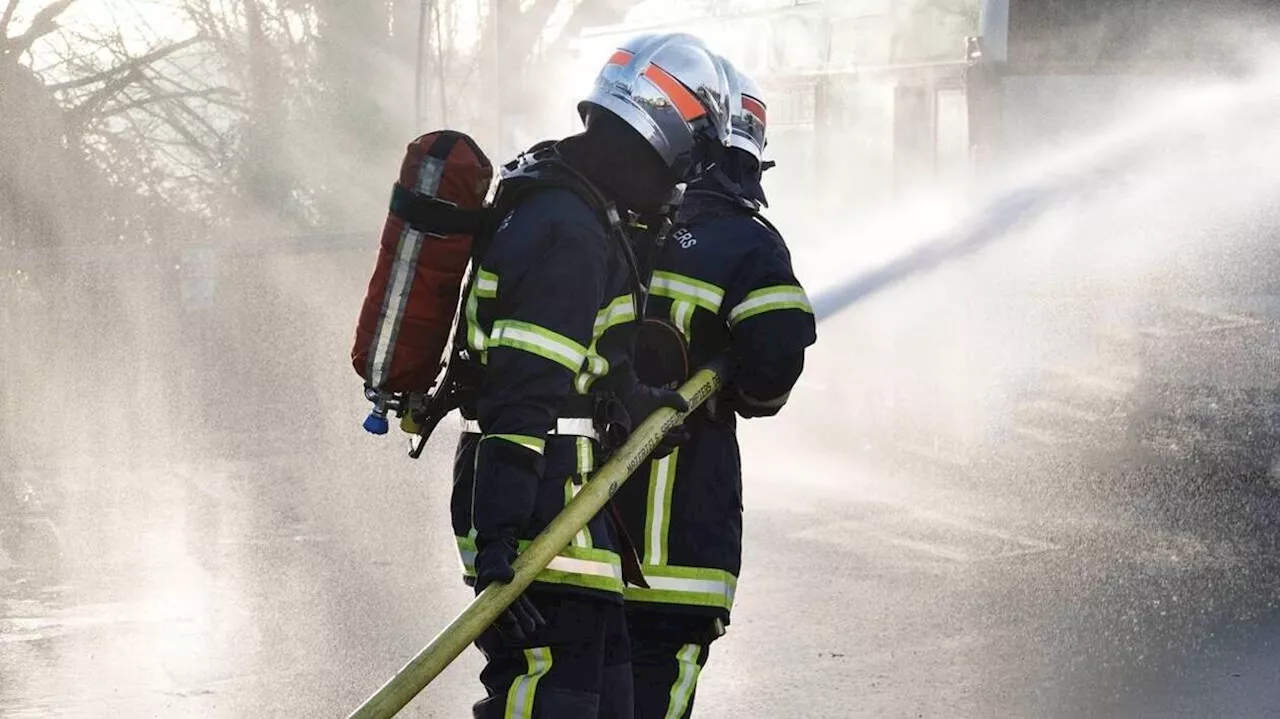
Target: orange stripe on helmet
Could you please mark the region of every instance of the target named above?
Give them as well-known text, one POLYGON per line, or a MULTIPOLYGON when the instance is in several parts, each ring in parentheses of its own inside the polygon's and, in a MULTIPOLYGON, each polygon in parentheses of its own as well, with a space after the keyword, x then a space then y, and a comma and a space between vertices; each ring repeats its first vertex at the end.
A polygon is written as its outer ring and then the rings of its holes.
POLYGON ((634 54, 626 50, 619 49, 610 57, 606 65, 616 65, 625 66, 629 64, 634 55, 634 54))
POLYGON ((707 111, 698 98, 678 80, 657 65, 651 64, 644 71, 644 76, 660 89, 671 101, 686 122, 690 122, 706 115, 707 111))
POLYGON ((759 120, 762 125, 766 125, 766 109, 764 103, 754 98, 747 95, 742 95, 742 105, 745 110, 753 115, 759 120))

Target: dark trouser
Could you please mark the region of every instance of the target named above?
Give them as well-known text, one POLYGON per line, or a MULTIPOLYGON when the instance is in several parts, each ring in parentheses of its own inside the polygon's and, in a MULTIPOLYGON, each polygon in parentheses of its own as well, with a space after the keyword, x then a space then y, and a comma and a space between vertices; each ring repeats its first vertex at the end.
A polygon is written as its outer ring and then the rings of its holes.
POLYGON ((473 706, 475 719, 629 719, 633 717, 630 655, 622 604, 535 586, 526 593, 547 621, 547 626, 522 644, 507 644, 490 628, 475 643, 488 660, 480 675, 489 697, 473 706))
POLYGON ((627 622, 631 645, 631 667, 634 685, 635 705, 635 719, 685 719, 691 716, 699 673, 707 663, 710 644, 718 636, 714 618, 640 610, 628 610, 627 622))

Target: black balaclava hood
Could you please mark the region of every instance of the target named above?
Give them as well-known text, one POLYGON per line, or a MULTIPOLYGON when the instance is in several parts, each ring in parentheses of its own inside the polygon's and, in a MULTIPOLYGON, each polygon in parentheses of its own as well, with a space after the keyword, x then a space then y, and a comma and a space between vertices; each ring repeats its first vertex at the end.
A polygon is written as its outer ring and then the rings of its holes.
POLYGON ((691 190, 703 189, 726 194, 736 198, 743 198, 757 202, 767 208, 768 204, 761 184, 762 168, 759 162, 750 154, 740 149, 732 148, 723 153, 711 168, 690 185, 691 190))
POLYGON ((644 213, 658 210, 668 200, 677 180, 658 153, 637 131, 615 114, 593 106, 586 112, 586 132, 563 139, 559 144, 560 153, 566 162, 584 175, 609 198, 624 208, 644 213))

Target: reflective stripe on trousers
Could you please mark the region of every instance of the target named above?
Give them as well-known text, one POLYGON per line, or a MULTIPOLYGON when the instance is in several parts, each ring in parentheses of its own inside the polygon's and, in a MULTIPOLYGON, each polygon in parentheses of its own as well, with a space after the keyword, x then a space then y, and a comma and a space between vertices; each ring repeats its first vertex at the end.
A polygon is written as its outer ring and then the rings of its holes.
POLYGON ((505 719, 530 719, 533 715, 533 708, 538 681, 551 670, 553 661, 550 647, 537 647, 524 650, 528 666, 528 672, 516 679, 508 690, 506 706, 505 719))
POLYGON ((701 668, 699 659, 702 647, 697 644, 685 644, 676 655, 679 670, 676 681, 670 692, 670 697, 665 719, 683 719, 687 712, 696 687, 701 668))

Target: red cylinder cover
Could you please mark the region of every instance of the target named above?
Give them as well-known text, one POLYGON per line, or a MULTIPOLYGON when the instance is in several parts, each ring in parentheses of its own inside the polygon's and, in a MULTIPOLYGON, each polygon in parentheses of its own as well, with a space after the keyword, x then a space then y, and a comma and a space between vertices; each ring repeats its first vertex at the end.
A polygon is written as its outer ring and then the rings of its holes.
MULTIPOLYGON (((456 315, 460 291, 467 272, 473 240, 472 234, 430 234, 390 212, 384 225, 377 260, 360 314, 351 356, 354 369, 372 386, 383 391, 424 391, 430 389, 438 374, 456 315)), ((421 136, 408 145, 399 178, 400 186, 417 194, 441 198, 464 210, 482 208, 493 176, 493 166, 469 135, 451 131, 438 131, 421 136)))

